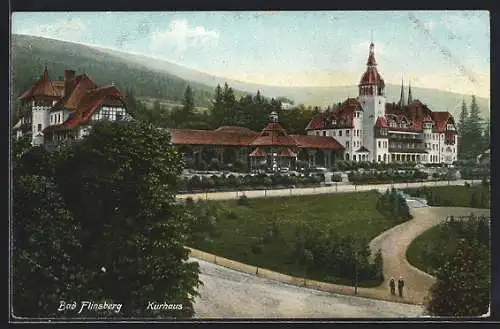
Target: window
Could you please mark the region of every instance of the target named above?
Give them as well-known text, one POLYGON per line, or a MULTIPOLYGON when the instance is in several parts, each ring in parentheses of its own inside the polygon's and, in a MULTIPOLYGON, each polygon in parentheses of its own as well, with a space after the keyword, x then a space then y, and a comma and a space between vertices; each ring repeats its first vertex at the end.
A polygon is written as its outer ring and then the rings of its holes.
POLYGON ((41 132, 42 128, 42 124, 38 124, 38 132, 41 132))
POLYGON ((316 131, 316 135, 319 136, 320 135, 320 131, 316 131))
POLYGON ((346 148, 349 148, 349 141, 346 141, 346 148))
POLYGON ((323 136, 326 136, 326 131, 323 131, 323 136))
POLYGON ((380 163, 381 159, 381 155, 378 155, 378 160, 380 163))
POLYGON ((346 137, 350 137, 349 136, 350 131, 349 130, 346 130, 345 134, 346 132, 346 137))
POLYGON ((339 130, 339 135, 337 136, 342 137, 342 130, 339 130))
POLYGON ((346 153, 345 157, 345 161, 346 159, 348 162, 349 158, 349 153, 346 153))
POLYGON ((381 142, 379 139, 378 144, 378 148, 381 148, 381 142))
POLYGON ((356 161, 356 155, 353 155, 353 161, 356 161))

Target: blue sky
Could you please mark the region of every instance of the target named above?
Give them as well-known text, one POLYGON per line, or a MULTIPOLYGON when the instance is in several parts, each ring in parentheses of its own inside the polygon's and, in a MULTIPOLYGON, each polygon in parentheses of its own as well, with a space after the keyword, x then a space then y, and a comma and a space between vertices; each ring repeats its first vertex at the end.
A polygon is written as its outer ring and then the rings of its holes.
POLYGON ((410 79, 412 85, 490 97, 490 40, 489 13, 485 11, 366 11, 349 11, 289 12, 94 12, 14 13, 12 17, 12 33, 34 35, 122 50, 166 60, 191 68, 224 77, 263 84, 289 86, 328 86, 357 84, 366 64, 369 44, 372 34, 379 71, 387 82, 400 84, 403 74, 406 85, 410 79))

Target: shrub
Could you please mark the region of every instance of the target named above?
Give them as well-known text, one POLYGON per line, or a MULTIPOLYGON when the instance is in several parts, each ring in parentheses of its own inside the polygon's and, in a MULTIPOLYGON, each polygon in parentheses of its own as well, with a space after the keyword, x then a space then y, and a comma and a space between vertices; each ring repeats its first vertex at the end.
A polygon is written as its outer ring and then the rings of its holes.
POLYGON ((204 160, 201 160, 198 164, 197 169, 202 171, 207 170, 208 165, 207 164, 204 160))
POLYGON ((221 169, 221 164, 219 159, 217 158, 212 158, 210 162, 209 167, 211 170, 215 170, 217 171, 221 169))
POLYGON ((202 187, 202 182, 199 175, 195 175, 191 177, 188 184, 189 188, 194 189, 202 187))
POLYGON ((237 203, 238 205, 245 206, 249 204, 248 197, 245 195, 241 195, 238 199, 237 203))

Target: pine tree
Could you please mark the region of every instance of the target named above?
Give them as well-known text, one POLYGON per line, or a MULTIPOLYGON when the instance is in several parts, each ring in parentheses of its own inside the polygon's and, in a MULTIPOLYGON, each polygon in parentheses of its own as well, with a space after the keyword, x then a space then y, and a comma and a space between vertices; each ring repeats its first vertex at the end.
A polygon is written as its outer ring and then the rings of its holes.
POLYGON ((467 128, 468 132, 466 140, 467 146, 470 150, 468 155, 471 157, 476 157, 482 150, 482 132, 480 112, 479 108, 477 104, 475 96, 472 96, 470 108, 470 115, 467 122, 467 128))
POLYGON ((194 99, 192 90, 189 84, 186 88, 184 95, 183 105, 182 112, 182 119, 186 121, 190 120, 193 117, 194 113, 194 99))
POLYGON ((483 133, 483 145, 482 150, 486 150, 490 148, 490 122, 489 118, 486 122, 483 133))
POLYGON ((458 157, 462 158, 467 155, 466 154, 468 150, 466 140, 467 140, 468 132, 467 125, 469 117, 467 106, 465 102, 463 99, 462 104, 462 109, 461 109, 459 121, 458 126, 458 138, 459 140, 458 145, 458 149, 457 151, 458 157))

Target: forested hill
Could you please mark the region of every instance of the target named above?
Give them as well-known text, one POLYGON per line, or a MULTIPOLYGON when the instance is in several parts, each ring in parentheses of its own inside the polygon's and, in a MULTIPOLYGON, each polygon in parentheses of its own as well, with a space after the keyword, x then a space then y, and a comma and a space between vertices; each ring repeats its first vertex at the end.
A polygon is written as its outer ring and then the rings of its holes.
MULTIPOLYGON (((124 59, 88 46, 51 39, 14 34, 11 39, 12 59, 11 65, 12 73, 12 96, 16 97, 39 78, 43 72, 44 66, 48 67, 50 79, 62 79, 65 69, 73 69, 78 74, 86 73, 90 77, 99 85, 106 85, 114 81, 119 89, 124 92, 131 87, 137 96, 168 100, 175 103, 181 103, 183 98, 186 87, 189 83, 193 89, 195 106, 208 107, 214 94, 214 88, 198 83, 188 81, 166 72, 158 72, 139 64, 133 63, 124 59)), ((235 91, 236 95, 241 94, 235 91)))

